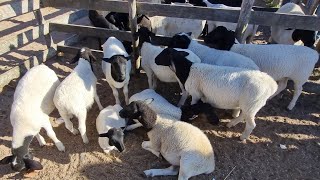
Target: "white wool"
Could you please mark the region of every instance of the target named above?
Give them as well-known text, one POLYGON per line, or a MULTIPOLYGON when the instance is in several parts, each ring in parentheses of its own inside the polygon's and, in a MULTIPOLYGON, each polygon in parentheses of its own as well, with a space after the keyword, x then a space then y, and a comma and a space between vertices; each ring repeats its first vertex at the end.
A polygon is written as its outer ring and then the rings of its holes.
POLYGON ((302 85, 307 82, 308 79, 312 72, 316 62, 318 61, 319 55, 316 51, 304 46, 284 45, 277 44, 267 45, 241 44, 234 44, 231 49, 231 51, 238 53, 250 58, 255 62, 262 72, 264 72, 271 76, 275 81, 282 81, 279 85, 279 89, 275 95, 282 91, 286 86, 287 77, 288 78, 294 81, 295 87, 295 92, 294 97, 287 108, 291 110, 295 106, 296 100, 299 96, 302 90, 302 85))
POLYGON ((189 75, 185 84, 186 91, 192 96, 192 104, 195 104, 200 99, 204 102, 209 103, 216 108, 227 109, 240 109, 243 111, 237 119, 242 121, 244 118, 246 121, 246 128, 240 139, 246 139, 254 128, 255 126, 254 118, 256 114, 265 104, 268 98, 272 96, 277 91, 277 84, 270 76, 265 73, 258 71, 250 71, 240 68, 217 66, 200 63, 196 63, 191 66, 189 75))
POLYGON ((189 43, 188 49, 195 53, 201 60, 202 64, 203 63, 214 65, 223 66, 237 67, 255 70, 259 70, 259 67, 249 58, 239 54, 228 51, 214 49, 207 46, 201 44, 194 40, 191 40, 190 45, 189 43))
MULTIPOLYGON (((157 79, 158 79, 163 82, 178 82, 176 76, 170 68, 166 66, 160 66, 155 63, 155 58, 166 48, 163 48, 159 46, 155 46, 150 43, 146 42, 144 42, 141 49, 141 66, 145 71, 147 75, 148 79, 149 88, 154 89, 156 88, 156 83, 157 79)), ((191 51, 187 49, 174 48, 175 50, 182 51, 189 53, 189 55, 185 57, 190 61, 196 63, 200 63, 201 61, 199 57, 194 53, 191 51)), ((187 97, 187 95, 181 83, 179 83, 180 88, 183 94, 178 104, 178 106, 179 106, 183 105, 187 97)))
POLYGON ((142 91, 131 96, 129 100, 129 104, 130 103, 134 101, 143 101, 149 99, 153 99, 152 103, 148 104, 149 107, 160 116, 165 115, 167 115, 172 117, 175 119, 180 119, 181 117, 181 109, 175 106, 170 103, 164 98, 153 90, 154 89, 146 89, 142 91))
POLYGON ((209 140, 205 134, 198 128, 190 124, 184 122, 178 121, 172 121, 172 119, 162 118, 158 117, 154 126, 148 133, 149 141, 144 141, 142 144, 142 148, 146 149, 159 157, 160 153, 172 166, 181 166, 176 169, 170 169, 170 172, 165 171, 160 169, 155 169, 145 170, 144 173, 148 176, 154 176, 174 174, 179 174, 179 179, 188 179, 194 176, 202 174, 208 174, 213 172, 215 167, 215 162, 213 149, 211 144, 209 140))
MULTIPOLYGON (((289 30, 285 30, 288 29, 280 26, 271 26, 271 39, 277 43, 280 44, 291 44, 289 45, 297 44, 299 45, 303 42, 299 41, 297 42, 293 41, 292 37, 292 33, 293 33, 295 29, 289 30)), ((281 7, 277 10, 277 13, 283 13, 301 15, 305 15, 305 14, 299 5, 292 3, 287 3, 281 7)))
POLYGON ((54 97, 54 103, 58 110, 61 116, 66 123, 66 127, 75 134, 77 134, 77 130, 74 130, 72 123, 69 127, 70 120, 73 115, 77 117, 79 122, 79 130, 84 142, 88 144, 88 140, 85 135, 86 131, 86 120, 87 110, 90 109, 95 99, 99 107, 99 110, 103 108, 100 103, 99 99, 96 92, 96 87, 97 79, 92 71, 90 63, 87 60, 80 58, 78 64, 74 69, 61 83, 56 90, 54 97))
MULTIPOLYGON (((121 128, 126 126, 126 124, 125 119, 124 119, 119 116, 119 111, 123 109, 122 108, 121 106, 116 104, 117 105, 111 106, 109 106, 105 108, 101 111, 100 112, 96 120, 96 128, 99 134, 107 133, 111 128, 121 128)), ((99 137, 98 140, 98 142, 100 146, 105 152, 110 152, 108 151, 112 150, 117 148, 114 146, 110 146, 109 143, 109 138, 107 137, 99 137)))
MULTIPOLYGON (((124 88, 123 91, 125 95, 126 103, 128 103, 128 86, 130 79, 131 64, 131 60, 126 61, 126 77, 124 81, 122 82, 118 82, 114 80, 111 74, 111 63, 106 62, 102 60, 102 69, 106 77, 106 80, 112 89, 114 95, 116 100, 116 104, 120 104, 120 100, 119 99, 117 89, 124 88)), ((124 55, 122 56, 127 57, 129 56, 124 47, 121 41, 114 37, 109 37, 107 41, 103 44, 103 48, 104 58, 110 58, 115 55, 124 55)))
MULTIPOLYGON (((196 38, 198 38, 202 32, 206 22, 205 20, 190 19, 159 16, 152 16, 148 18, 151 20, 152 30, 153 33, 161 35, 171 37, 178 33, 183 32, 192 32, 192 35, 196 38)), ((186 6, 192 6, 194 5, 188 4, 183 4, 186 6)), ((180 5, 182 4, 178 4, 176 5, 180 5)), ((176 3, 171 3, 174 4, 176 3)))
MULTIPOLYGON (((64 147, 62 143, 57 139, 50 123, 48 115, 53 111, 55 107, 53 101, 54 93, 57 87, 60 83, 57 76, 54 71, 49 68, 45 65, 39 65, 32 68, 22 77, 17 86, 14 95, 13 105, 12 103, 10 118, 13 129, 13 135, 12 148, 14 149, 23 146, 24 138, 28 136, 37 136, 41 128, 45 128, 50 138, 52 138, 59 150, 64 151, 64 147)), ((45 145, 44 139, 41 143, 39 140, 40 145, 45 145)))
MULTIPOLYGON (((224 22, 216 21, 207 21, 208 27, 208 33, 212 31, 217 27, 219 26, 223 26, 227 28, 229 30, 235 31, 237 26, 237 23, 224 22)), ((246 43, 250 43, 251 42, 251 38, 254 37, 258 28, 258 25, 255 25, 249 24, 243 36, 246 41, 246 43)), ((212 4, 208 1, 207 0, 203 0, 203 2, 207 4, 207 7, 214 8, 224 9, 235 10, 241 10, 241 7, 235 7, 227 6, 223 4, 212 4)))

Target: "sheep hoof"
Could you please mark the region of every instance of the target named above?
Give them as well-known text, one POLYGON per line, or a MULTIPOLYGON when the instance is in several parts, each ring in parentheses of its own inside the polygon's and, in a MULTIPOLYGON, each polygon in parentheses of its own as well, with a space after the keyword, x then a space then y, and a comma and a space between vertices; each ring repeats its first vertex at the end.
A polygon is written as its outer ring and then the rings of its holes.
POLYGON ((145 170, 144 173, 145 176, 148 177, 153 177, 153 175, 152 170, 145 170))
POLYGON ((39 137, 41 138, 39 142, 39 145, 42 147, 46 145, 46 142, 43 137, 39 137))
POLYGON ((109 154, 110 152, 110 150, 104 150, 103 149, 104 153, 109 154))
POLYGON ((83 143, 88 144, 89 142, 88 138, 83 138, 83 143))
POLYGON ((248 138, 242 135, 240 137, 241 142, 246 143, 246 140, 248 138))
POLYGON ((229 121, 229 124, 228 122, 226 126, 229 128, 233 127, 234 126, 231 121, 230 123, 229 121))
POLYGON ((72 134, 76 135, 80 133, 79 132, 77 129, 73 129, 72 134))
POLYGON ((64 152, 65 152, 65 147, 62 142, 59 142, 55 143, 55 144, 59 151, 64 152))
POLYGON ((289 107, 288 105, 287 110, 291 111, 294 107, 296 105, 289 104, 289 107))

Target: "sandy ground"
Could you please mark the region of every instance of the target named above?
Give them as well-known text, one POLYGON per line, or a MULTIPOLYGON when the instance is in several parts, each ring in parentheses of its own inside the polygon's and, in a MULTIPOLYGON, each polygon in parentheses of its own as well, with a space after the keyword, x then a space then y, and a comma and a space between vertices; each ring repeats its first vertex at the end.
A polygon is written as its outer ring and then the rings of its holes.
MULTIPOLYGON (((254 179, 319 179, 320 175, 320 97, 320 69, 316 69, 310 81, 304 85, 304 91, 300 97, 295 108, 291 111, 287 111, 286 107, 292 98, 292 83, 288 83, 290 87, 271 100, 258 113, 256 117, 257 126, 254 130, 247 143, 241 143, 238 139, 244 128, 244 124, 240 124, 233 128, 224 127, 231 117, 231 111, 217 110, 218 114, 222 121, 219 126, 214 126, 208 123, 206 119, 200 117, 194 120, 193 124, 203 130, 210 140, 216 155, 216 169, 212 174, 193 177, 193 180, 200 179, 205 180, 214 178, 218 180, 223 179, 234 169, 227 179, 243 179, 247 180, 254 179), (280 143, 287 146, 286 150, 279 148, 280 143)), ((66 145, 66 152, 59 152, 50 139, 45 135, 45 131, 41 131, 47 142, 46 147, 40 147, 35 139, 31 144, 30 149, 36 160, 40 160, 44 168, 32 179, 108 179, 112 180, 137 179, 145 179, 142 175, 143 170, 154 168, 165 168, 169 164, 163 160, 159 159, 149 152, 141 149, 141 141, 147 140, 146 131, 142 129, 137 129, 127 134, 125 138, 126 151, 122 153, 112 151, 110 155, 105 154, 98 145, 98 136, 95 126, 95 120, 99 112, 96 103, 88 113, 87 124, 87 134, 90 141, 88 145, 83 144, 80 135, 73 136, 63 125, 58 126, 55 120, 60 117, 56 110, 50 115, 53 126, 58 138, 66 145)), ((12 128, 9 121, 10 107, 12 103, 16 82, 12 82, 0 95, 0 159, 10 154, 12 128)), ((175 105, 179 99, 179 87, 175 84, 159 83, 157 91, 175 105)), ((70 72, 72 67, 66 63, 71 57, 50 60, 46 63, 58 74, 61 80, 70 72)), ((98 93, 103 106, 113 105, 115 101, 111 90, 105 81, 101 80, 103 74, 99 76, 98 93)), ((131 78, 129 90, 130 95, 147 88, 147 79, 145 73, 131 78)), ((23 173, 14 173, 8 165, 0 167, 0 179, 19 179, 23 177, 23 173)), ((267 34, 260 32, 254 43, 266 43, 262 36, 266 38, 267 34)), ((178 177, 167 177, 151 178, 154 179, 175 179, 178 177)), ((77 126, 77 120, 73 119, 75 126, 77 126)), ((122 101, 124 96, 120 93, 122 101)))

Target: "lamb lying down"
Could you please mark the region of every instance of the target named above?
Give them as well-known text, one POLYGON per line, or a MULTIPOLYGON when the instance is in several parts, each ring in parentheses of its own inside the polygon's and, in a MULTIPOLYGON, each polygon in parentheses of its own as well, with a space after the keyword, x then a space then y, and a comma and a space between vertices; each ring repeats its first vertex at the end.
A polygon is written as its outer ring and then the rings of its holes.
POLYGON ((170 167, 163 169, 153 169, 145 170, 144 174, 151 177, 165 175, 179 175, 179 180, 186 180, 194 176, 202 174, 208 174, 213 172, 215 167, 214 152, 209 140, 205 134, 198 128, 192 125, 173 118, 166 118, 158 116, 148 105, 154 100, 152 99, 148 99, 144 101, 135 101, 124 107, 119 113, 120 117, 125 118, 138 118, 140 123, 149 131, 147 134, 150 140, 142 142, 142 148, 151 152, 160 158, 160 153, 171 165, 170 167))
POLYGON ((124 151, 125 148, 123 140, 124 138, 124 134, 122 128, 124 128, 126 125, 125 119, 119 117, 119 111, 123 108, 119 105, 117 104, 113 106, 109 106, 103 109, 99 114, 96 120, 96 127, 99 134, 98 142, 100 146, 104 151, 106 153, 108 153, 112 150, 116 149, 120 151, 120 152, 124 151))

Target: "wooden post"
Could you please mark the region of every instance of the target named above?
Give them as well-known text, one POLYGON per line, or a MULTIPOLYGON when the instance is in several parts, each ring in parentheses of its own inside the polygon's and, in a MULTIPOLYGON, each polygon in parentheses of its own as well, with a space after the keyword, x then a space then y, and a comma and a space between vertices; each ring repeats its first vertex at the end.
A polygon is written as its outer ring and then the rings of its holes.
MULTIPOLYGON (((52 47, 54 43, 53 44, 53 40, 48 30, 48 33, 46 33, 45 25, 46 23, 44 18, 42 14, 40 9, 42 8, 40 5, 40 8, 34 11, 33 12, 37 20, 37 21, 39 28, 39 34, 43 33, 45 38, 46 44, 48 49, 52 47)), ((40 1, 39 4, 40 2, 42 6, 42 4, 40 1)))
POLYGON ((246 31, 250 18, 252 7, 254 3, 255 0, 243 0, 241 7, 241 9, 238 21, 237 27, 235 32, 236 36, 236 37, 240 43, 244 43, 245 41, 245 39, 243 39, 244 32, 246 31))
POLYGON ((138 47, 139 41, 135 34, 136 33, 138 29, 137 24, 137 4, 136 0, 128 0, 129 12, 130 25, 131 29, 133 50, 133 62, 131 62, 135 65, 131 67, 135 67, 134 69, 134 73, 135 73, 139 72, 137 71, 140 67, 140 63, 138 47))
POLYGON ((319 4, 320 0, 308 0, 306 5, 307 13, 308 15, 312 15, 314 13, 317 8, 319 4))

